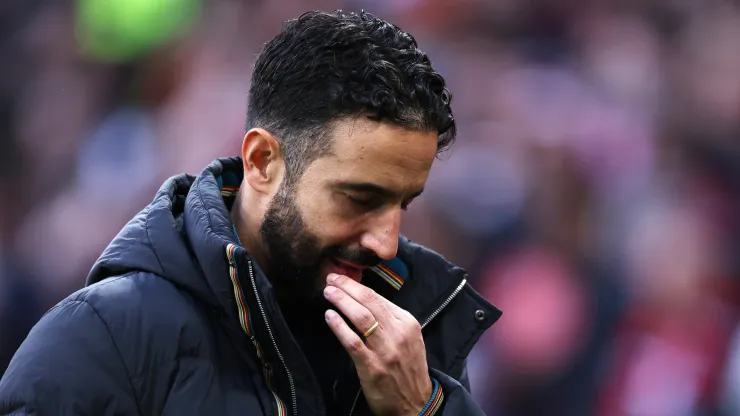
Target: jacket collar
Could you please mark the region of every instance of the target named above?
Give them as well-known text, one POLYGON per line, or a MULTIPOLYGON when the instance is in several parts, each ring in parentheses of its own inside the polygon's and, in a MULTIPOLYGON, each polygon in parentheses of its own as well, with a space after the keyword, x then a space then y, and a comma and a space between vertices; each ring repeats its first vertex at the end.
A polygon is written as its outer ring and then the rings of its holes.
POLYGON ((233 319, 238 319, 234 309, 235 302, 233 289, 229 281, 229 264, 226 254, 226 247, 230 244, 236 244, 232 229, 233 225, 228 211, 221 196, 217 179, 226 171, 234 171, 240 169, 241 163, 237 158, 228 158, 215 160, 193 181, 185 200, 185 206, 183 218, 184 228, 187 240, 209 286, 222 310, 233 319))

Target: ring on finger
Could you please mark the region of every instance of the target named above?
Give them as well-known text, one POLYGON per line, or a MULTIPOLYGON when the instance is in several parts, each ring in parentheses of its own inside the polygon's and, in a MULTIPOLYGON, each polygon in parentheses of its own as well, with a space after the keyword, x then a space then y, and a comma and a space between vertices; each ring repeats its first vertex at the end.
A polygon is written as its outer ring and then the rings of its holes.
POLYGON ((367 338, 374 334, 378 327, 379 327, 379 323, 377 321, 362 335, 366 338, 367 338))

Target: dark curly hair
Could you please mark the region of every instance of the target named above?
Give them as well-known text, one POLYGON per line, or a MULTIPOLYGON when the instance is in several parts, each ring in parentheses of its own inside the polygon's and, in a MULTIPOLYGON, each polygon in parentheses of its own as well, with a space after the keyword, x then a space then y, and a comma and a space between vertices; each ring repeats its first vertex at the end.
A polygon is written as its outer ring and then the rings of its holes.
POLYGON ((451 96, 441 75, 434 70, 426 54, 419 49, 414 38, 396 26, 367 13, 345 13, 340 10, 329 13, 313 11, 285 23, 281 31, 266 44, 255 64, 249 93, 247 129, 258 127, 266 129, 279 139, 285 159, 288 182, 297 179, 312 161, 331 152, 332 146, 330 131, 331 123, 343 117, 364 116, 376 121, 385 121, 401 127, 418 131, 436 131, 438 135, 438 152, 447 149, 455 140, 456 128, 450 106, 451 96))

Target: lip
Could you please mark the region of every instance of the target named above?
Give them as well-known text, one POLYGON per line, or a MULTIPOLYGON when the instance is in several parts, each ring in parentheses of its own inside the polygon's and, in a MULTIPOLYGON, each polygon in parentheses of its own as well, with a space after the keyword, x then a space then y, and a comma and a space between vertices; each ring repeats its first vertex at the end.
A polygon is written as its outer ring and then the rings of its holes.
POLYGON ((361 271, 368 268, 364 266, 360 266, 347 261, 332 257, 331 260, 337 264, 343 267, 359 270, 361 271))

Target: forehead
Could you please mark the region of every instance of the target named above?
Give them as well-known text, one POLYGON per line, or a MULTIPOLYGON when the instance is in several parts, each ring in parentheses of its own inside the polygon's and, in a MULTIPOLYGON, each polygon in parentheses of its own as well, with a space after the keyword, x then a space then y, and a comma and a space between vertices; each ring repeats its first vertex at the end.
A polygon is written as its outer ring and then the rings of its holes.
POLYGON ((332 131, 333 141, 333 155, 316 160, 316 168, 332 172, 324 172, 332 176, 326 179, 353 181, 368 181, 399 192, 413 192, 424 186, 437 152, 437 132, 421 132, 405 129, 388 123, 376 122, 362 118, 341 121, 335 124, 332 131))

